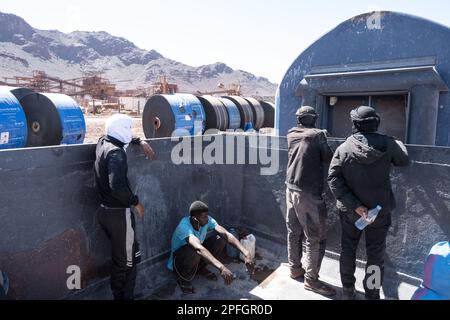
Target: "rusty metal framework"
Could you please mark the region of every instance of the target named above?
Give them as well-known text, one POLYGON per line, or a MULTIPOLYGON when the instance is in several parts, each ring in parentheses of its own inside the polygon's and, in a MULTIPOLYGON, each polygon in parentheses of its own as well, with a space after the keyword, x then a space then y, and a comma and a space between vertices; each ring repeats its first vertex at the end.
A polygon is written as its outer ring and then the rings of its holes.
POLYGON ((220 83, 219 83, 217 87, 221 90, 208 91, 206 92, 197 91, 196 94, 203 95, 207 95, 224 94, 230 96, 241 96, 241 85, 239 84, 235 84, 233 83, 228 86, 228 89, 224 84, 220 83))
POLYGON ((167 79, 165 75, 160 75, 159 77, 159 81, 153 84, 152 86, 153 90, 153 94, 174 94, 178 92, 178 85, 176 84, 172 84, 167 82, 167 79))
POLYGON ((2 83, 3 85, 29 88, 35 91, 40 92, 63 93, 72 96, 83 96, 88 95, 95 99, 100 99, 104 100, 116 94, 116 86, 110 82, 100 74, 86 74, 85 76, 78 78, 65 80, 47 75, 44 71, 33 71, 33 75, 30 77, 22 76, 8 77, 4 77, 2 83))
MULTIPOLYGON (((89 96, 93 99, 104 100, 108 100, 112 97, 120 96, 139 97, 147 97, 156 94, 173 94, 178 92, 178 85, 173 83, 168 83, 165 75, 160 75, 159 80, 147 88, 141 87, 131 90, 124 90, 120 91, 116 89, 116 85, 113 84, 100 73, 86 74, 82 77, 78 78, 65 80, 47 75, 44 71, 33 71, 33 76, 24 76, 4 77, 0 84, 10 86, 23 87, 31 89, 38 92, 44 92, 63 93, 72 96, 78 96, 80 97, 89 96)), ((126 82, 134 80, 121 80, 120 82, 126 82)))

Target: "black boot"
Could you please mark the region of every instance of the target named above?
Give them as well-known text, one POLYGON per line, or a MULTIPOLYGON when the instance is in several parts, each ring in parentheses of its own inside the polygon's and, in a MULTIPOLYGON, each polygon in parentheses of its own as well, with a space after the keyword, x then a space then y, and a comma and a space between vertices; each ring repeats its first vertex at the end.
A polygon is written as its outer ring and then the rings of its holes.
POLYGON ((356 300, 356 296, 355 289, 354 287, 348 287, 350 288, 343 287, 342 294, 342 300, 356 300))

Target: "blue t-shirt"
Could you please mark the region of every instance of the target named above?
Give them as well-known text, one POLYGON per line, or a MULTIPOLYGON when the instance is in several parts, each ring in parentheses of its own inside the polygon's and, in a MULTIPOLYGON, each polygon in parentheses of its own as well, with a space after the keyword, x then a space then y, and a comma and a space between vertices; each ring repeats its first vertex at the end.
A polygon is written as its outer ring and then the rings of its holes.
POLYGON ((208 231, 214 230, 218 225, 215 219, 210 216, 208 218, 208 223, 197 231, 195 230, 190 221, 190 216, 183 218, 178 225, 173 234, 171 242, 171 254, 167 264, 168 268, 173 271, 173 253, 183 246, 188 244, 186 240, 192 235, 196 237, 203 243, 206 238, 208 231))

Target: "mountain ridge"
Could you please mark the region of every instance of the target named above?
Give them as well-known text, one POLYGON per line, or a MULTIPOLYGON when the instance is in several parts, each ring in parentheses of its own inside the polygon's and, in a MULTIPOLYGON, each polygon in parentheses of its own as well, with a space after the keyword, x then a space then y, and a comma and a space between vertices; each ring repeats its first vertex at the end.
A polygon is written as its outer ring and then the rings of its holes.
POLYGON ((139 48, 132 42, 122 37, 116 37, 105 31, 77 31, 66 33, 56 30, 42 30, 34 28, 22 18, 13 14, 0 12, 0 77, 29 76, 36 70, 43 70, 49 75, 63 79, 79 78, 87 73, 101 73, 120 89, 133 89, 139 87, 146 87, 159 80, 159 76, 165 75, 169 82, 178 84, 180 91, 186 92, 209 91, 216 90, 219 83, 229 85, 233 83, 241 85, 241 91, 247 95, 274 96, 277 85, 270 82, 267 78, 259 77, 242 70, 235 70, 224 63, 220 62, 194 67, 165 57, 156 50, 147 50, 139 48))

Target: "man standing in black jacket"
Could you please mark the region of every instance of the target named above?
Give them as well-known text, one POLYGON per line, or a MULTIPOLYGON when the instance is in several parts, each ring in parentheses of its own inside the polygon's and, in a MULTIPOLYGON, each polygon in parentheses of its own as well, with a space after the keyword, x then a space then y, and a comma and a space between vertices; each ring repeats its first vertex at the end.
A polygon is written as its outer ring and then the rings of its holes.
POLYGON ((353 134, 336 151, 330 166, 328 180, 329 186, 337 201, 337 206, 339 210, 342 229, 340 267, 341 279, 343 286, 343 299, 355 299, 354 283, 355 285, 356 252, 362 232, 355 226, 355 222, 362 217, 367 218, 369 210, 379 205, 383 208, 374 222, 364 229, 367 255, 366 274, 363 285, 367 299, 379 299, 379 287, 373 286, 374 282, 370 281, 373 270, 379 270, 379 285, 383 282, 384 259, 387 233, 391 223, 391 212, 395 207, 395 201, 391 186, 390 175, 392 164, 396 166, 407 166, 409 162, 408 154, 404 144, 391 137, 376 133, 380 122, 380 117, 372 107, 362 106, 351 111, 351 119, 353 123, 353 134), (370 273, 368 267, 372 267, 370 273))
POLYGON ((328 145, 325 132, 315 128, 317 115, 313 107, 303 106, 296 113, 298 126, 291 129, 287 135, 288 145, 288 163, 286 181, 287 189, 286 193, 287 209, 286 221, 288 234, 288 256, 290 267, 290 276, 294 279, 304 278, 304 285, 305 289, 327 296, 335 295, 335 290, 318 279, 321 263, 324 256, 326 244, 326 224, 327 210, 322 196, 324 180, 324 165, 330 162, 333 153, 328 145), (306 249, 306 267, 302 268, 302 242, 304 238, 306 249))
POLYGON ((116 300, 130 300, 134 298, 134 290, 136 275, 136 264, 140 261, 141 255, 135 233, 135 218, 131 210, 133 206, 138 215, 143 218, 144 208, 137 195, 132 192, 127 175, 128 170, 126 149, 129 144, 140 145, 148 159, 154 159, 155 154, 149 145, 138 138, 132 138, 132 119, 128 116, 121 114, 116 114, 108 119, 106 123, 106 135, 100 138, 96 148, 95 174, 96 184, 102 201, 98 219, 111 242, 112 256, 111 289, 116 300))

